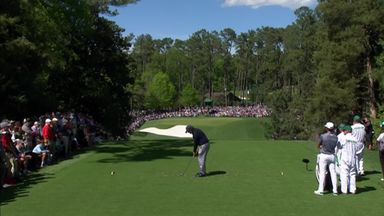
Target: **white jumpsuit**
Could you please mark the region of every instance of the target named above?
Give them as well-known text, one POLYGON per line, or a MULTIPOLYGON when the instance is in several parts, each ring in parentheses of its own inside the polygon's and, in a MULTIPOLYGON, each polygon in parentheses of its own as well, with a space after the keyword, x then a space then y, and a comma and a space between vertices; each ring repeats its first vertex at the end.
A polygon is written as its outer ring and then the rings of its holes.
POLYGON ((340 140, 338 148, 338 153, 336 154, 340 155, 340 176, 341 192, 345 194, 349 192, 354 194, 356 191, 356 154, 358 146, 358 142, 356 138, 350 133, 347 133, 344 138, 345 139, 340 140))

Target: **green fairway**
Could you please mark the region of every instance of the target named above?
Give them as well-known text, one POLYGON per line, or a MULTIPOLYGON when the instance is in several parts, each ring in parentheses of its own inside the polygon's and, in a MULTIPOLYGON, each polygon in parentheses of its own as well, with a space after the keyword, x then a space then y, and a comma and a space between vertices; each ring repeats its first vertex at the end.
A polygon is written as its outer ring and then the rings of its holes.
POLYGON ((327 215, 344 216, 359 215, 382 216, 384 211, 382 200, 384 189, 384 184, 380 182, 380 170, 377 151, 366 151, 365 160, 366 176, 357 181, 358 190, 356 195, 340 195, 336 197, 329 193, 318 197, 312 193, 317 187, 314 171, 317 150, 315 143, 308 141, 278 141, 264 139, 263 121, 255 119, 225 118, 175 118, 148 122, 143 127, 167 128, 179 124, 191 124, 204 130, 210 139, 212 144, 208 155, 207 168, 211 175, 203 178, 193 177, 198 170, 196 158, 192 163, 184 176, 180 176, 187 166, 192 154, 192 139, 173 138, 141 133, 136 133, 130 140, 103 144, 73 158, 45 168, 36 173, 17 187, 5 189, 1 195, 1 216, 27 216, 47 215, 58 216, 163 215, 257 215, 276 216, 302 215, 319 216, 327 215), (310 160, 308 172, 302 161, 303 157, 310 160))

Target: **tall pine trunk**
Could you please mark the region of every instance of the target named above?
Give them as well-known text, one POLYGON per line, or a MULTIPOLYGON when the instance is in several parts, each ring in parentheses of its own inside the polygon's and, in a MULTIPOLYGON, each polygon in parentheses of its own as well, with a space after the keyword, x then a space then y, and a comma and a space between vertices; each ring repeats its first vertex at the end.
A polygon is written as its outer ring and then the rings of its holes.
POLYGON ((371 118, 374 118, 374 120, 377 116, 377 102, 375 97, 374 86, 373 78, 372 65, 370 56, 367 56, 366 68, 368 77, 369 84, 368 82, 369 103, 369 106, 371 118))

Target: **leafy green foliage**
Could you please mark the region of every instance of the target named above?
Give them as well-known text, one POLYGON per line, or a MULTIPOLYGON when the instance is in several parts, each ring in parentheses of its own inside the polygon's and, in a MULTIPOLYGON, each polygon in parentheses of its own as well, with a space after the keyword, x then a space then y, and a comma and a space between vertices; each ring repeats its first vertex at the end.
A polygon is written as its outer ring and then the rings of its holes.
POLYGON ((148 104, 148 107, 153 108, 159 109, 173 107, 173 106, 175 102, 175 97, 176 93, 174 85, 170 82, 168 75, 162 72, 158 72, 153 78, 148 88, 148 90, 146 100, 148 104))
POLYGON ((180 100, 179 102, 181 106, 188 107, 198 105, 200 104, 200 99, 198 95, 198 92, 194 89, 193 89, 191 85, 187 84, 184 88, 181 93, 180 100))

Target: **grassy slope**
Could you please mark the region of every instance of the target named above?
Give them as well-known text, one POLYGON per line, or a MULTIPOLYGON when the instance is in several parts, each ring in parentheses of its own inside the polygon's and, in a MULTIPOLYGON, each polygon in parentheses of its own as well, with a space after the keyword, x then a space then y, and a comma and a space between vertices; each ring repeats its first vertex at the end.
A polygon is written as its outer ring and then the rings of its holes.
POLYGON ((212 142, 208 160, 208 170, 216 174, 205 178, 196 178, 192 176, 197 170, 197 162, 193 161, 185 176, 179 176, 189 162, 192 142, 188 139, 179 139, 139 134, 130 141, 103 145, 78 157, 44 169, 35 176, 36 184, 32 181, 13 189, 7 189, 5 203, 1 208, 2 214, 15 216, 48 214, 57 216, 72 215, 215 215, 307 215, 315 216, 331 215, 360 215, 381 216, 384 209, 381 201, 384 185, 379 180, 377 152, 366 151, 366 168, 369 174, 357 183, 360 194, 334 197, 330 195, 319 197, 312 194, 317 186, 313 170, 316 151, 315 144, 311 142, 265 140, 262 135, 263 131, 257 120, 195 118, 193 119, 170 119, 151 122, 143 126, 147 127, 157 125, 164 128, 177 124, 192 124, 205 130, 212 142), (309 167, 312 171, 306 171, 305 166, 301 161, 304 157, 311 160, 309 167), (115 175, 111 176, 110 171, 116 171, 115 175))

